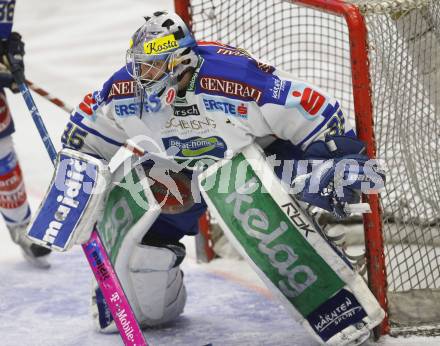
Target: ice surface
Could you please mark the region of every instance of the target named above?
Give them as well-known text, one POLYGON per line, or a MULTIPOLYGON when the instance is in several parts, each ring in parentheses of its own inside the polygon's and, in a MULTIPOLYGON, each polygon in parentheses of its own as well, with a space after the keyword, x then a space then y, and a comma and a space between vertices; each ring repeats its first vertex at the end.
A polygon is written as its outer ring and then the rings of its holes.
MULTIPOLYGON (((143 21, 141 16, 160 9, 172 9, 172 0, 125 0, 30 1, 18 0, 15 18, 15 29, 22 33, 26 44, 26 71, 28 79, 41 86, 71 105, 77 104, 87 92, 100 86, 111 73, 123 64, 130 35, 143 21)), ((207 265, 195 264, 191 251, 183 266, 189 295, 185 312, 177 321, 162 328, 144 331, 147 339, 152 345, 183 345, 200 346, 211 342, 214 346, 241 345, 294 345, 309 346, 318 345, 288 315, 256 277, 245 263, 238 261, 219 260, 207 265)), ((68 253, 54 254, 51 259, 52 268, 47 271, 33 269, 22 258, 19 250, 10 240, 5 225, 0 224, 0 346, 12 346, 123 345, 119 335, 102 335, 95 332, 89 314, 91 272, 79 247, 68 253)), ((14 136, 25 177, 29 197, 34 211, 43 195, 52 175, 52 167, 21 96, 7 93, 17 130, 14 136)), ((36 95, 35 99, 51 136, 58 149, 60 136, 68 116, 61 110, 36 95)), ((380 345, 439 345, 440 339, 430 338, 393 339, 388 337, 381 340, 380 345)))

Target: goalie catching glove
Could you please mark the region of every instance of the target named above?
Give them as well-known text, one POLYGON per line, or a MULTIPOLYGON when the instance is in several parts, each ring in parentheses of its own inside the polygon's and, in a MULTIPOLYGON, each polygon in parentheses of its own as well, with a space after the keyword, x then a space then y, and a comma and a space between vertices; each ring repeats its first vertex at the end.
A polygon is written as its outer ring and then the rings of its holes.
POLYGON ((23 57, 25 53, 24 46, 24 42, 23 42, 20 34, 16 32, 12 32, 7 40, 3 40, 0 43, 0 55, 2 55, 2 60, 0 64, 0 87, 6 87, 10 88, 12 92, 17 93, 19 92, 18 84, 23 83, 24 81, 24 62, 23 57))
POLYGON ((377 160, 371 160, 363 153, 365 149, 364 143, 354 137, 340 136, 329 136, 323 141, 313 142, 306 150, 304 158, 315 163, 311 173, 301 174, 297 163, 297 175, 292 184, 295 196, 300 200, 328 211, 337 217, 344 218, 355 212, 370 212, 367 204, 360 203, 360 193, 375 193, 384 188, 385 176, 383 170, 379 168, 377 160))

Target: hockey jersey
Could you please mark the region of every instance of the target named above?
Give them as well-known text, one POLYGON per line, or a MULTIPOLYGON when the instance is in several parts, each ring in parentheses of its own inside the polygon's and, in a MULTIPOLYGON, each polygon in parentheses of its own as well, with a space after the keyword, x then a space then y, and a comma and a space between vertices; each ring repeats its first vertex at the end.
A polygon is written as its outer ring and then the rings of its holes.
POLYGON ((171 153, 174 159, 181 161, 208 158, 216 160, 236 153, 253 141, 270 136, 290 141, 299 150, 304 150, 308 144, 327 133, 336 134, 355 134, 346 121, 339 102, 315 86, 295 79, 290 75, 256 59, 243 50, 215 42, 198 42, 198 46, 194 48, 199 57, 199 63, 184 95, 177 96, 172 89, 164 97, 166 102, 161 102, 154 96, 141 105, 135 93, 135 82, 126 70, 125 66, 115 73, 104 84, 101 90, 90 93, 72 114, 70 126, 63 135, 63 145, 108 159, 127 138, 137 138, 140 145, 149 142, 149 151, 153 142, 158 151, 171 153), (76 129, 83 138, 79 140, 71 133, 76 129))
POLYGON ((0 39, 8 39, 12 29, 15 6, 15 0, 5 0, 0 2, 0 39))

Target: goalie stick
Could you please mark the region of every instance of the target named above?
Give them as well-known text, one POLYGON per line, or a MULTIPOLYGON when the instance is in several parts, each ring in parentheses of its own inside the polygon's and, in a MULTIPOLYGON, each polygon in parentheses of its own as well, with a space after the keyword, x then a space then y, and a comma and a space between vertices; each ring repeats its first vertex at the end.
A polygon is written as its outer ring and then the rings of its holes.
MULTIPOLYGON (((111 312, 122 339, 126 346, 148 346, 131 307, 121 285, 98 233, 95 227, 88 242, 82 245, 85 254, 107 304, 111 312)), ((46 129, 36 105, 23 76, 18 76, 19 80, 18 86, 37 128, 52 162, 55 164, 57 153, 46 129)))

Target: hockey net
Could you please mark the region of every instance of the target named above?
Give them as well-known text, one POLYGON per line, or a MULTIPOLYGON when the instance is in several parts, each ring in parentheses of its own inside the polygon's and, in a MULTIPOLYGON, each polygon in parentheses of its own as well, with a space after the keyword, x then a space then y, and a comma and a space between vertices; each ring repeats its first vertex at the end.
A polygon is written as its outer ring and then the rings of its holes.
POLYGON ((188 3, 189 12, 185 14, 182 5, 186 1, 176 1, 176 8, 190 23, 197 39, 221 42, 246 49, 257 57, 293 74, 298 78, 314 83, 342 101, 345 112, 356 125, 361 137, 368 142, 369 154, 385 160, 388 172, 386 192, 381 195, 380 208, 373 207, 373 215, 364 219, 366 238, 360 226, 346 226, 350 237, 360 234, 356 241, 366 248, 370 286, 384 307, 388 306, 389 321, 382 326, 382 332, 401 333, 437 334, 440 329, 440 105, 440 0, 362 0, 347 2, 336 0, 300 0, 296 1, 254 0, 193 0, 188 3), (359 71, 360 65, 366 66, 366 79, 359 71), (384 256, 385 268, 380 269, 380 256, 384 256))

